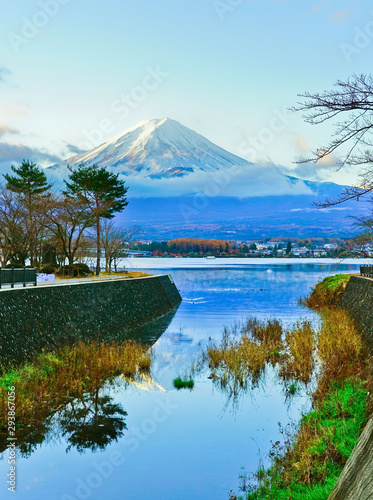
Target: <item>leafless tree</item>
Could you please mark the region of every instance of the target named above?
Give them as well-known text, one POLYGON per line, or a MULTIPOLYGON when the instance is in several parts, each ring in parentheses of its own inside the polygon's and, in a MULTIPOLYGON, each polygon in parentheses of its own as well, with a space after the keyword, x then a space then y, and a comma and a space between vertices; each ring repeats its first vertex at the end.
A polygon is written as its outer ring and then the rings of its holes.
POLYGON ((101 245, 104 250, 105 262, 105 270, 110 273, 113 265, 116 273, 117 271, 118 259, 125 257, 125 256, 130 244, 133 240, 135 234, 138 228, 116 228, 112 220, 103 220, 101 227, 101 245))
POLYGON ((315 163, 334 154, 339 154, 338 168, 348 165, 359 167, 359 182, 357 186, 348 187, 335 199, 328 199, 319 206, 329 206, 339 204, 352 199, 358 199, 373 192, 373 75, 354 75, 345 81, 338 80, 332 90, 313 94, 307 92, 299 95, 303 100, 291 110, 304 112, 303 119, 313 125, 318 125, 328 121, 333 121, 335 129, 334 135, 328 144, 314 151, 312 158, 302 158, 299 163, 315 163))
POLYGON ((365 257, 371 257, 370 252, 366 248, 367 245, 373 245, 373 216, 359 216, 354 218, 354 225, 360 232, 355 236, 354 241, 358 246, 361 254, 365 257))
POLYGON ((24 265, 28 256, 29 246, 29 237, 27 219, 27 214, 18 196, 1 185, 0 190, 0 262, 2 267, 11 262, 24 265))
POLYGON ((63 254, 67 258, 69 267, 72 267, 77 254, 83 241, 84 231, 95 223, 95 218, 85 205, 75 199, 64 197, 56 197, 50 201, 49 207, 45 215, 45 225, 53 234, 58 243, 63 254))

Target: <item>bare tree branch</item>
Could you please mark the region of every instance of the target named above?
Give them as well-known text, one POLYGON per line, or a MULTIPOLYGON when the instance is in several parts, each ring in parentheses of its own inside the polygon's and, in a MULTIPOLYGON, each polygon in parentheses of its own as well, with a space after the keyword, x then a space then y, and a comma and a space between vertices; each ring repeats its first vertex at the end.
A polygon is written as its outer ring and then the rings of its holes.
POLYGON ((337 165, 339 169, 347 165, 358 167, 364 167, 359 173, 359 184, 348 188, 336 199, 329 199, 316 206, 323 207, 335 205, 354 199, 358 200, 363 196, 373 192, 373 75, 354 75, 346 81, 337 80, 334 90, 312 94, 308 92, 299 95, 302 100, 291 111, 304 112, 303 117, 306 122, 314 125, 318 125, 341 116, 342 120, 334 123, 335 129, 333 137, 327 145, 318 149, 312 153, 312 158, 302 158, 296 163, 312 163, 316 164, 321 160, 329 157, 334 153, 338 152, 340 158, 337 165))

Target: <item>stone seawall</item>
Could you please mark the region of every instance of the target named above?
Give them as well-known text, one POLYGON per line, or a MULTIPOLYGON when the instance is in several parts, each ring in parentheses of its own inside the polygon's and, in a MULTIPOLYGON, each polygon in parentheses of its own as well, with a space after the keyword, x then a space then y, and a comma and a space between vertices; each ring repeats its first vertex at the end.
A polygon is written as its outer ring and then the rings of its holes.
POLYGON ((353 318, 359 330, 362 334, 367 348, 372 356, 373 354, 373 279, 356 276, 352 276, 343 295, 338 307, 347 311, 349 315, 353 318))
MULTIPOLYGON (((364 500, 373 499, 373 416, 368 422, 363 431, 337 482, 328 500, 364 500)), ((354 319, 355 323, 362 335, 368 352, 373 356, 373 280, 368 278, 353 276, 347 286, 338 307, 347 311, 350 316, 354 319)))
POLYGON ((170 312, 180 304, 181 297, 171 277, 165 275, 141 278, 86 282, 38 287, 33 287, 10 289, 0 291, 0 363, 11 359, 20 361, 33 351, 37 352, 44 348, 53 348, 79 340, 101 339, 104 341, 134 339, 143 340, 139 329, 170 312))

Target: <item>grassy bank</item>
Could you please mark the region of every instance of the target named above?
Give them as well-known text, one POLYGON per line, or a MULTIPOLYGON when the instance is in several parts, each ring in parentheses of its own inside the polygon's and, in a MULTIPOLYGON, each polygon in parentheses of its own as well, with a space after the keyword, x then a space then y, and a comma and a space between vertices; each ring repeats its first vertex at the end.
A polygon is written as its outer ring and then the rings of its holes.
POLYGON ((358 379, 352 378, 341 382, 333 382, 323 398, 316 403, 314 410, 302 418, 298 431, 293 439, 290 436, 282 447, 278 447, 271 451, 275 455, 272 467, 268 470, 259 469, 253 477, 258 483, 254 486, 249 486, 246 498, 250 500, 268 499, 279 500, 326 500, 330 494, 341 472, 359 437, 366 418, 367 400, 367 393, 364 382, 358 379))
MULTIPOLYGON (((361 338, 352 321, 343 310, 322 310, 322 325, 319 331, 314 332, 315 350, 302 350, 296 365, 306 367, 305 375, 313 362, 318 364, 317 388, 313 395, 313 410, 302 417, 300 424, 295 431, 286 437, 284 444, 276 443, 270 454, 273 460, 272 465, 267 471, 261 468, 247 480, 249 484, 244 498, 251 500, 326 500, 331 492, 347 459, 355 446, 368 416, 368 397, 367 393, 368 363, 363 348, 361 338)), ((305 377, 301 369, 292 372, 292 380, 301 380, 305 377)), ((290 352, 290 359, 295 360, 290 352)))
POLYGON ((326 278, 315 286, 310 295, 301 300, 301 304, 315 310, 319 311, 325 308, 335 308, 338 304, 351 277, 351 274, 337 274, 339 275, 331 276, 326 278))
POLYGON ((0 431, 5 429, 7 425, 7 392, 9 387, 15 387, 16 424, 18 428, 40 424, 51 414, 73 398, 80 397, 86 392, 90 392, 99 387, 107 380, 121 374, 128 376, 134 376, 138 371, 150 369, 151 356, 145 346, 130 341, 122 344, 112 343, 85 343, 81 342, 72 347, 66 347, 54 352, 49 353, 45 352, 37 356, 34 360, 16 369, 5 372, 0 378, 0 431))
MULTIPOLYGON (((288 384, 290 388, 300 382, 307 383, 317 365, 317 387, 312 397, 313 410, 304 416, 295 430, 283 430, 284 443, 276 442, 270 453, 273 463, 267 471, 261 465, 255 473, 241 476, 242 496, 231 495, 231 500, 242 498, 250 500, 327 500, 347 460, 358 440, 369 413, 368 403, 369 361, 363 348, 362 339, 353 322, 343 310, 335 309, 351 276, 340 275, 326 279, 316 286, 304 303, 319 311, 322 321, 320 329, 316 332, 307 321, 296 325, 277 341, 278 356, 277 361, 279 374, 288 384)), ((228 368, 229 376, 242 374, 241 364, 247 369, 257 363, 257 347, 253 358, 248 361, 242 353, 242 346, 247 342, 245 330, 241 339, 221 343, 217 352, 210 348, 205 355, 212 370, 228 368)), ((264 370, 265 362, 273 361, 269 348, 265 357, 265 344, 258 342, 252 336, 248 339, 260 346, 260 370, 264 370)), ((218 377, 225 377, 222 371, 218 377)))

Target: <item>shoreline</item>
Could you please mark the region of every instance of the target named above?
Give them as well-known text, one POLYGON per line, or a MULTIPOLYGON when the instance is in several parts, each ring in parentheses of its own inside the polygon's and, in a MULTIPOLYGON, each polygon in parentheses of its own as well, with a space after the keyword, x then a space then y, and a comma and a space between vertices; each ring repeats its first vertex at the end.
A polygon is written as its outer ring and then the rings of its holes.
POLYGON ((233 257, 210 259, 203 258, 173 257, 144 257, 122 259, 119 264, 119 267, 124 267, 131 270, 144 269, 148 270, 153 269, 188 269, 193 268, 197 269, 232 268, 242 268, 266 266, 271 266, 275 267, 279 266, 312 265, 330 265, 338 267, 344 265, 354 265, 358 266, 366 264, 373 264, 373 258, 359 259, 348 258, 344 259, 318 258, 238 258, 233 257))
POLYGON ((362 435, 365 425, 371 416, 370 407, 370 389, 372 382, 369 372, 369 356, 360 330, 344 309, 337 307, 349 281, 339 275, 327 277, 316 285, 309 296, 303 299, 303 305, 319 313, 322 323, 320 330, 314 333, 317 343, 315 352, 319 356, 322 368, 318 376, 317 387, 312 396, 312 409, 303 415, 297 427, 297 431, 285 441, 285 446, 272 450, 272 463, 266 471, 260 464, 257 470, 246 478, 253 481, 243 497, 232 495, 230 500, 241 498, 252 500, 270 499, 283 500, 291 497, 295 500, 303 498, 325 500, 334 492, 337 482, 340 483, 346 463, 352 455, 362 435), (340 340, 341 334, 345 341, 340 340))

